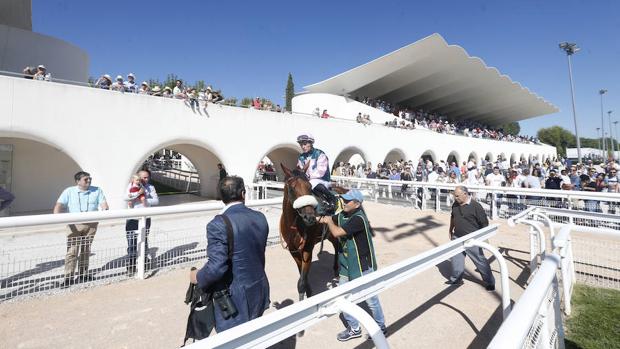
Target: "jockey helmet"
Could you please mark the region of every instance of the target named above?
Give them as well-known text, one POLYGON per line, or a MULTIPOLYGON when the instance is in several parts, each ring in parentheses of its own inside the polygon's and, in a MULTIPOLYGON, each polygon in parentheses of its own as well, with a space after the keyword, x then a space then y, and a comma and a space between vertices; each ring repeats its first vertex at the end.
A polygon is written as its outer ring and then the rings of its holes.
POLYGON ((303 142, 307 142, 314 143, 314 137, 310 134, 302 134, 297 137, 297 142, 299 143, 303 142))

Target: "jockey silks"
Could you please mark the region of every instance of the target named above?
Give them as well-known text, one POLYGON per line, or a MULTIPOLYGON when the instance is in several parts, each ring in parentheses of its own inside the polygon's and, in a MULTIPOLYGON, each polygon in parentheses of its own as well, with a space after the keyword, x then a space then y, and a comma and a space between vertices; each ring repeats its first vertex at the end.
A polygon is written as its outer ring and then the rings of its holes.
POLYGON ((331 180, 330 173, 328 156, 321 150, 316 148, 312 148, 309 152, 303 153, 299 155, 298 160, 298 167, 303 168, 308 161, 311 161, 306 174, 314 187, 316 185, 315 181, 319 180, 326 183, 326 187, 328 187, 331 180))

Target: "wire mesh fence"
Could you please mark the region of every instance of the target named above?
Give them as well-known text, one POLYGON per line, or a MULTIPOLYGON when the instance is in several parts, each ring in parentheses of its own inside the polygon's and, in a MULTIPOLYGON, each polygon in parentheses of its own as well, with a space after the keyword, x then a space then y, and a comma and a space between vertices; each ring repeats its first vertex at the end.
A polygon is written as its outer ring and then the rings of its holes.
MULTIPOLYGON (((135 242, 133 242, 133 254, 131 249, 134 233, 125 231, 127 221, 118 219, 100 222, 92 236, 68 237, 71 232, 67 225, 58 225, 26 228, 4 229, 0 231, 0 301, 6 301, 28 295, 37 295, 54 293, 96 285, 122 281, 135 276, 135 242), (75 260, 70 257, 76 252, 75 260)), ((201 213, 165 215, 153 217, 148 234, 145 265, 146 277, 172 269, 206 261, 206 224, 219 212, 210 211, 201 213)), ((258 208, 267 218, 270 229, 268 245, 279 244, 278 220, 281 211, 280 207, 271 206, 258 208)))

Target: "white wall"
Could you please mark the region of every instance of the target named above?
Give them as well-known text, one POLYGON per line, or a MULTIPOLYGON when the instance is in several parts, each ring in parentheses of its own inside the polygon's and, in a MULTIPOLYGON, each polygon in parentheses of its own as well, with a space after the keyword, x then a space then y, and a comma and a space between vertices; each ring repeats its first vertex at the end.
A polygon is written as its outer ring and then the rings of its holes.
POLYGON ((79 169, 79 167, 68 155, 52 146, 30 140, 17 138, 0 138, 0 144, 13 144, 12 178, 11 191, 17 198, 10 207, 10 214, 17 214, 34 211, 50 213, 63 188, 76 184, 72 178, 79 169))
MULTIPOLYGON (((103 187, 112 209, 124 208, 122 197, 130 176, 150 154, 162 148, 176 149, 189 157, 201 175, 203 194, 213 194, 217 162, 223 163, 229 174, 242 176, 247 184, 253 180, 257 164, 268 154, 289 161, 295 153, 297 134, 312 132, 316 139, 316 146, 326 152, 333 163, 346 148, 357 147, 364 155, 364 159, 374 165, 385 160, 387 155, 397 148, 406 159, 418 159, 424 151, 430 150, 440 159, 446 159, 451 151, 456 151, 463 160, 473 151, 481 157, 490 152, 496 157, 501 152, 510 155, 532 154, 553 156, 555 147, 520 144, 445 135, 423 130, 402 130, 376 125, 366 127, 350 121, 277 113, 232 107, 209 105, 207 114, 194 112, 181 101, 177 100, 108 91, 84 87, 0 76, 0 137, 27 138, 53 145, 94 177, 93 185, 103 187)), ((27 154, 14 158, 14 162, 30 161, 27 154)), ((65 186, 53 183, 56 194, 65 186)), ((22 179, 13 176, 13 185, 22 179)))
POLYGON ((4 71, 21 73, 26 66, 35 66, 42 64, 46 66, 48 72, 55 78, 80 82, 87 82, 89 71, 89 57, 85 51, 65 41, 34 32, 0 24, 0 70, 4 71))

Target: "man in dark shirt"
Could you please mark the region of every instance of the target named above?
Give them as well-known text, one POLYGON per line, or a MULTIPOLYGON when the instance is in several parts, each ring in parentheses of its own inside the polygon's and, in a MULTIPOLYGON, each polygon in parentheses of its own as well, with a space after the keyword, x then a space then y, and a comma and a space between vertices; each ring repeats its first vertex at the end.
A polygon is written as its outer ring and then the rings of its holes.
MULTIPOLYGON (((462 237, 475 231, 488 226, 488 220, 483 208, 479 203, 472 199, 466 187, 462 186, 455 187, 454 195, 455 201, 452 207, 451 217, 449 231, 449 236, 451 240, 462 237)), ((480 273, 485 284, 486 291, 495 291, 495 280, 488 261, 483 253, 482 248, 478 247, 469 247, 462 253, 458 254, 451 259, 452 269, 452 274, 446 284, 455 285, 463 285, 462 279, 464 271, 464 267, 465 255, 469 256, 480 273)))
POLYGON ((545 182, 545 189, 560 190, 561 188, 562 180, 561 178, 556 176, 556 171, 557 170, 553 169, 549 171, 549 177, 545 182))
MULTIPOLYGON (((317 217, 317 221, 327 225, 330 233, 339 240, 338 256, 339 266, 339 286, 378 269, 372 239, 372 230, 362 207, 363 195, 357 190, 353 189, 341 196, 345 206, 341 212, 331 217, 317 217)), ((361 328, 359 322, 354 318, 345 313, 344 317, 347 322, 347 328, 336 336, 339 341, 346 341, 350 339, 361 337, 361 328)), ((386 326, 383 312, 377 296, 373 296, 365 301, 371 311, 373 317, 384 334, 386 333, 386 326)))

